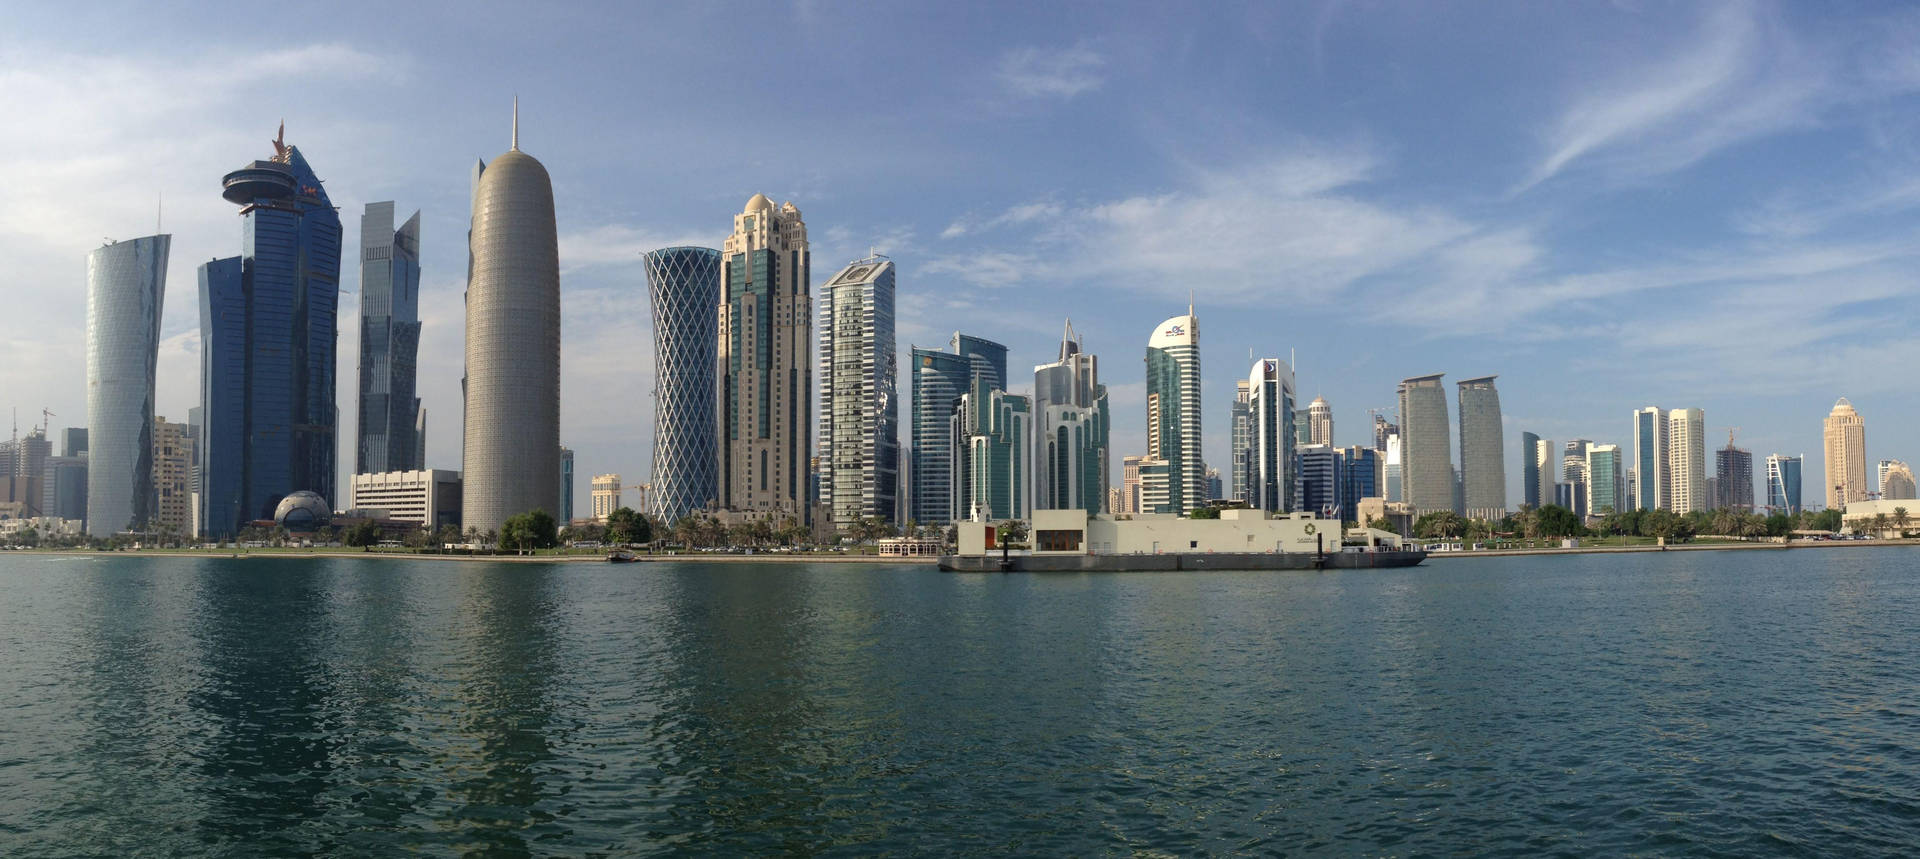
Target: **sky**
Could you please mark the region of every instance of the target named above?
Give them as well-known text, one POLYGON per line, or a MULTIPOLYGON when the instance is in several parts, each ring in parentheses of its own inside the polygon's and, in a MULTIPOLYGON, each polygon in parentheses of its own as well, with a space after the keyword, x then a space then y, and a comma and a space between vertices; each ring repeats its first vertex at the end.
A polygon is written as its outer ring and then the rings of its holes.
MULTIPOLYGON (((1806 502, 1821 503, 1821 420, 1842 395, 1865 417, 1868 460, 1920 458, 1914 319, 1920 216, 1920 8, 1899 4, 1398 2, 861 4, 810 1, 536 7, 524 3, 296 4, 273 6, 10 3, 0 39, 0 327, 0 402, 27 424, 84 425, 85 255, 106 240, 172 233, 157 412, 178 421, 198 399, 197 265, 240 252, 239 210, 219 197, 222 175, 269 152, 281 120, 340 208, 350 261, 366 202, 423 211, 420 392, 429 416, 428 465, 457 470, 470 167, 507 149, 512 99, 520 99, 522 145, 553 177, 563 272, 562 439, 577 451, 576 511, 586 509, 587 476, 610 471, 641 483, 651 463, 653 338, 641 252, 680 243, 718 247, 754 192, 801 208, 813 245, 815 283, 874 248, 898 264, 898 347, 944 344, 955 329, 1006 343, 1017 389, 1032 387, 1025 368, 1053 359, 1067 317, 1100 360, 1115 416, 1114 458, 1144 451, 1144 342, 1193 295, 1201 328, 1207 460, 1227 464, 1229 403, 1253 356, 1294 356, 1301 400, 1328 399, 1341 446, 1369 442, 1369 409, 1394 410, 1396 383, 1409 376, 1500 377, 1509 505, 1520 503, 1520 432, 1630 445, 1630 412, 1644 406, 1704 408, 1713 449, 1734 429, 1761 471, 1767 453, 1806 454, 1806 502)), ((342 471, 352 467, 359 270, 342 268, 339 386, 342 471)))

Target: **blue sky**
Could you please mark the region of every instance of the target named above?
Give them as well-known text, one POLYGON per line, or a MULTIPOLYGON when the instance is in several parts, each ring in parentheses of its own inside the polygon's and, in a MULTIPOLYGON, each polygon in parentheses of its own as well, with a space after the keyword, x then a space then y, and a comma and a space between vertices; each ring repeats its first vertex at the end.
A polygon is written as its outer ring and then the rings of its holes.
MULTIPOLYGON (((1506 415, 1509 501, 1519 503, 1518 433, 1628 443, 1629 412, 1644 405, 1704 408, 1712 447, 1738 425, 1742 447, 1808 455, 1807 501, 1819 503, 1820 421, 1839 395, 1866 417, 1869 458, 1916 458, 1914 271, 1920 248, 1920 10, 1902 5, 1725 3, 1243 4, 864 4, 770 3, 540 7, 523 4, 339 4, 163 10, 147 5, 14 4, 0 46, 0 259, 6 259, 0 386, 23 420, 50 406, 56 426, 84 423, 84 257, 104 239, 150 234, 161 194, 173 242, 158 409, 176 420, 198 399, 195 266, 239 251, 237 210, 219 198, 220 175, 265 153, 281 118, 340 206, 352 247, 366 201, 423 209, 422 394, 429 412, 429 464, 456 469, 469 167, 506 149, 510 99, 521 97, 523 148, 546 163, 555 181, 563 278, 563 434, 583 476, 610 471, 641 481, 650 460, 652 329, 639 253, 675 243, 718 245, 753 192, 800 206, 814 243, 816 282, 873 246, 899 263, 900 344, 940 345, 955 328, 1006 342, 1015 368, 1050 360, 1066 316, 1100 357, 1117 416, 1116 457, 1143 449, 1142 352, 1148 334, 1196 293, 1202 329, 1209 461, 1225 463, 1227 405, 1249 355, 1297 355, 1301 395, 1331 401, 1340 444, 1365 442, 1368 408, 1391 408, 1399 379, 1441 371, 1453 380, 1497 373, 1506 415)), ((341 328, 341 426, 353 427, 356 329, 341 328)), ((357 269, 347 268, 342 319, 357 313, 357 269)))

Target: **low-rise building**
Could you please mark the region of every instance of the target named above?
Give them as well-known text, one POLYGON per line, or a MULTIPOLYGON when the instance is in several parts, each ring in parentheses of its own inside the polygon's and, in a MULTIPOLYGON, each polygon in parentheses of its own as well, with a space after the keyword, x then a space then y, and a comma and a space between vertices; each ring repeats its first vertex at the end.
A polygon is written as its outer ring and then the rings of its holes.
MULTIPOLYGON (((1105 515, 1089 516, 1084 510, 1037 510, 1033 513, 1030 545, 1035 554, 1253 553, 1339 551, 1342 541, 1339 522, 1320 519, 1309 513, 1281 514, 1271 519, 1266 511, 1245 509, 1222 510, 1218 519, 1193 519, 1171 514, 1141 514, 1123 519, 1105 515)), ((980 555, 998 548, 997 526, 992 523, 959 523, 958 555, 980 555)))
POLYGON ((384 518, 415 523, 434 528, 450 525, 458 527, 462 524, 462 477, 459 471, 430 469, 423 470, 357 474, 351 478, 348 508, 357 512, 385 512, 384 518))
POLYGON ((1920 531, 1920 502, 1912 499, 1879 499, 1852 501, 1845 506, 1842 516, 1842 529, 1849 532, 1869 534, 1881 538, 1899 538, 1903 533, 1920 531))

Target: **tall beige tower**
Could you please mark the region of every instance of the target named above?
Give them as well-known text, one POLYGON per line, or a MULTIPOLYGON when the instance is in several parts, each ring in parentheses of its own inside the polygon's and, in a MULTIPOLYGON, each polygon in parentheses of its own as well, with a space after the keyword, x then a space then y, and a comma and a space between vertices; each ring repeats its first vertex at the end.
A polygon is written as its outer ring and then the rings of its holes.
POLYGON ((490 163, 477 166, 469 237, 470 263, 465 303, 465 354, 462 505, 464 527, 496 532, 510 516, 539 509, 561 518, 560 416, 560 306, 556 225, 550 177, 542 164, 517 148, 517 104, 511 150, 490 163))
POLYGON ((1309 405, 1308 411, 1309 433, 1309 443, 1316 445, 1333 445, 1333 418, 1329 404, 1319 395, 1309 405))
POLYGON ((789 201, 776 208, 765 195, 755 194, 735 218, 734 229, 723 245, 716 373, 718 464, 718 503, 723 509, 773 519, 791 516, 804 525, 810 522, 808 435, 812 404, 810 254, 802 213, 789 201))
POLYGON ((1868 491, 1866 458, 1864 442, 1864 421, 1846 398, 1840 398, 1824 421, 1825 474, 1826 506, 1830 509, 1840 509, 1850 502, 1866 500, 1868 491))
POLYGON ((1667 414, 1666 460, 1669 501, 1668 509, 1682 514, 1711 508, 1706 484, 1707 476, 1704 413, 1700 408, 1669 410, 1667 414))

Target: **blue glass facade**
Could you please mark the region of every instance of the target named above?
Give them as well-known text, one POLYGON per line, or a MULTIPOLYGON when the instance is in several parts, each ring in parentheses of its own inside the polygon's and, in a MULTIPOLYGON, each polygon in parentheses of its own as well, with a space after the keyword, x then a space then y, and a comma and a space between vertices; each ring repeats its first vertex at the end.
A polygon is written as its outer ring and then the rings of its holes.
POLYGON ((911 350, 911 395, 913 403, 909 517, 922 525, 945 525, 964 512, 953 510, 953 472, 956 453, 952 424, 959 398, 971 391, 976 374, 985 380, 989 389, 1002 389, 1006 375, 1006 346, 981 338, 955 333, 950 343, 951 352, 915 347, 911 350))
POLYGON ((1309 445, 1298 450, 1299 471, 1297 496, 1299 500, 1299 510, 1313 513, 1323 518, 1338 518, 1340 513, 1341 457, 1338 450, 1324 445, 1309 445))
POLYGON ((271 518, 281 499, 295 491, 312 491, 334 503, 336 431, 335 364, 341 225, 321 183, 295 147, 282 147, 273 160, 256 162, 227 176, 225 198, 242 206, 242 255, 203 264, 200 269, 202 352, 202 406, 207 431, 201 442, 203 470, 202 527, 208 535, 229 536, 248 521, 271 518))
POLYGON ((1383 497, 1377 482, 1380 471, 1380 453, 1372 449, 1361 447, 1349 447, 1341 451, 1338 465, 1341 475, 1339 495, 1339 513, 1343 520, 1355 520, 1361 499, 1371 497, 1383 497))
POLYGON ((1771 512, 1781 512, 1797 515, 1802 509, 1802 457, 1774 455, 1768 458, 1767 489, 1767 506, 1771 512))
POLYGON ((420 279, 418 210, 396 232, 394 228, 395 206, 390 202, 368 203, 362 217, 358 424, 355 473, 376 473, 424 469, 415 429, 420 421, 420 402, 416 395, 416 369, 420 327, 418 305, 420 279))

